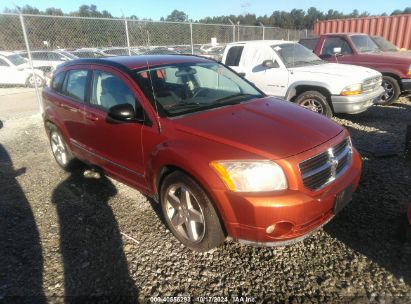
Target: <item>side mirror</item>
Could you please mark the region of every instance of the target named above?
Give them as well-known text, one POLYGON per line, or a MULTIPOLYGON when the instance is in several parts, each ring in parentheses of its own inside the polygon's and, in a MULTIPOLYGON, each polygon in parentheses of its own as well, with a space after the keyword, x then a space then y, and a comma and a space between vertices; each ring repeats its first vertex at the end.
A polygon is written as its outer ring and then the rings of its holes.
POLYGON ((342 52, 342 48, 340 47, 334 47, 332 51, 334 55, 338 56, 339 55, 343 55, 341 54, 342 52))
POLYGON ((262 64, 262 66, 266 67, 267 68, 278 68, 279 66, 278 62, 276 60, 275 62, 272 60, 264 60, 262 64))
POLYGON ((108 110, 108 119, 112 120, 114 122, 144 122, 145 120, 144 113, 141 107, 137 112, 136 112, 131 104, 127 103, 123 104, 115 105, 108 110))

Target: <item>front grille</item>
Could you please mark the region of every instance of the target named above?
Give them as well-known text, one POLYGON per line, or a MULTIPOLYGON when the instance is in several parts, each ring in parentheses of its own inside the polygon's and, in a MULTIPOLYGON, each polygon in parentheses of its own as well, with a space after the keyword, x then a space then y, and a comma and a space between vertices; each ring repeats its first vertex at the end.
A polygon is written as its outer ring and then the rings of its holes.
POLYGON ((340 176, 348 167, 351 162, 352 156, 352 150, 350 138, 346 138, 341 142, 328 150, 302 162, 298 165, 302 178, 304 186, 311 190, 318 190, 326 186, 340 176))
POLYGON ((364 93, 371 92, 377 89, 381 86, 382 82, 382 77, 380 76, 376 76, 378 77, 374 77, 366 79, 363 83, 363 91, 364 93))

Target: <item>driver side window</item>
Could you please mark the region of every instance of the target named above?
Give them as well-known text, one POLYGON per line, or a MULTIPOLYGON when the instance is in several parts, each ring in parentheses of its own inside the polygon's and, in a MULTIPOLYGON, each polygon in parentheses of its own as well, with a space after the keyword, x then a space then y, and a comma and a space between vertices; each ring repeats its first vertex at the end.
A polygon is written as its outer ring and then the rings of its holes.
POLYGON ((124 82, 124 81, 110 73, 105 72, 97 70, 93 72, 92 89, 90 101, 91 104, 100 108, 107 110, 112 107, 116 105, 123 104, 127 103, 132 105, 136 111, 136 99, 134 94, 124 82))

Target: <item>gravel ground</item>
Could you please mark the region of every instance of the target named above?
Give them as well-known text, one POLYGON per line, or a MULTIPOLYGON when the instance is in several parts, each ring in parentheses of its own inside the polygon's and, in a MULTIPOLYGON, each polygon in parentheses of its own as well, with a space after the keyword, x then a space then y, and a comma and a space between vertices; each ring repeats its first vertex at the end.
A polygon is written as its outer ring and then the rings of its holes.
POLYGON ((363 174, 359 189, 352 202, 322 230, 304 241, 285 248, 258 248, 227 241, 224 245, 209 253, 195 253, 184 248, 168 231, 159 216, 159 208, 138 192, 110 179, 86 179, 80 171, 70 174, 61 171, 52 158, 39 116, 6 120, 0 134, 0 302, 55 303, 89 301, 112 303, 117 302, 146 302, 153 296, 223 296, 231 303, 235 296, 253 297, 256 302, 275 302, 308 303, 312 302, 411 303, 411 241, 401 239, 400 223, 404 218, 406 205, 411 199, 411 164, 405 162, 401 154, 404 149, 406 123, 411 123, 411 101, 402 97, 401 102, 389 107, 374 107, 365 113, 352 116, 341 116, 334 119, 350 129, 354 144, 363 155, 363 174))

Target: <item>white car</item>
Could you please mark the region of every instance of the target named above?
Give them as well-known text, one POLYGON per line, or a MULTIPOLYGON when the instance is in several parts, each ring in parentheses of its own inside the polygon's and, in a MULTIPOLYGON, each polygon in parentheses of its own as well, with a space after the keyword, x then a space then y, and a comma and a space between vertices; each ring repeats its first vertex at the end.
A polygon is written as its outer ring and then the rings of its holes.
MULTIPOLYGON (((31 51, 31 55, 33 62, 33 66, 41 69, 46 72, 50 67, 55 68, 60 64, 70 60, 78 59, 78 57, 69 53, 69 52, 62 50, 56 50, 52 51, 31 51)), ((28 59, 28 55, 27 52, 21 52, 20 55, 28 59)))
POLYGON ((0 85, 24 85, 34 87, 36 81, 38 86, 43 86, 45 82, 45 77, 44 72, 38 69, 34 69, 34 75, 26 59, 17 54, 10 52, 6 52, 0 51, 0 85))
POLYGON ((368 68, 351 65, 329 63, 322 60, 308 49, 295 42, 279 40, 263 40, 231 43, 225 49, 222 62, 233 69, 253 83, 268 95, 276 96, 296 103, 311 110, 330 117, 335 113, 346 113, 353 114, 365 111, 379 100, 384 91, 382 85, 382 75, 377 71, 368 68))

